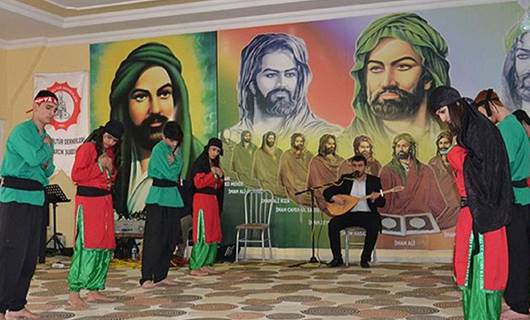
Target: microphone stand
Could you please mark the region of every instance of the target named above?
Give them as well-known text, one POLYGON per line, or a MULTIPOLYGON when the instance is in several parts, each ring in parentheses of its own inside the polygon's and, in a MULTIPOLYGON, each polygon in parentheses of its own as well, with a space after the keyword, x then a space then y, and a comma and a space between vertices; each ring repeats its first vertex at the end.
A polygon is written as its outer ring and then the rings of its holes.
POLYGON ((311 238, 312 246, 312 253, 310 258, 308 262, 303 262, 288 266, 290 267, 298 267, 307 264, 320 264, 320 261, 316 258, 315 253, 315 236, 314 229, 315 225, 314 214, 315 216, 314 208, 315 206, 314 191, 318 189, 332 185, 332 183, 328 183, 319 186, 313 187, 309 187, 304 190, 296 192, 295 195, 299 195, 305 193, 310 192, 311 198, 311 230, 312 240, 311 238))

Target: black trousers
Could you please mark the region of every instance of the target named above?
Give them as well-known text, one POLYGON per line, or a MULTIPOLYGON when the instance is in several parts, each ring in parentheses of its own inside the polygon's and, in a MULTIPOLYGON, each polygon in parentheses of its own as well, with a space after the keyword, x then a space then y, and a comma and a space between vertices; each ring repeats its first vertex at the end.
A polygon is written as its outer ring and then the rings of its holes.
POLYGON ((355 226, 364 228, 366 231, 366 235, 363 250, 361 256, 361 262, 369 262, 371 258, 371 255, 376 243, 378 235, 380 223, 380 219, 378 215, 370 212, 350 212, 333 218, 329 221, 328 228, 328 233, 331 250, 333 255, 333 259, 342 259, 340 243, 340 231, 346 228, 355 226))
POLYGON ((0 203, 0 313, 5 314, 6 310, 13 311, 18 311, 24 308, 27 302, 26 298, 29 288, 31 280, 35 271, 39 250, 39 243, 41 232, 41 227, 45 210, 43 206, 39 206, 12 202, 8 203, 0 203))
POLYGON ((509 272, 507 285, 504 294, 505 301, 509 305, 511 309, 519 313, 529 314, 530 264, 530 205, 523 206, 515 205, 512 215, 512 219, 510 223, 507 227, 507 234, 509 257, 509 272))
POLYGON ((181 237, 180 224, 181 212, 182 208, 176 208, 161 206, 154 204, 149 204, 145 207, 147 212, 144 233, 142 260, 142 266, 140 284, 146 281, 150 280, 156 283, 166 278, 168 273, 171 257, 174 250, 181 237))

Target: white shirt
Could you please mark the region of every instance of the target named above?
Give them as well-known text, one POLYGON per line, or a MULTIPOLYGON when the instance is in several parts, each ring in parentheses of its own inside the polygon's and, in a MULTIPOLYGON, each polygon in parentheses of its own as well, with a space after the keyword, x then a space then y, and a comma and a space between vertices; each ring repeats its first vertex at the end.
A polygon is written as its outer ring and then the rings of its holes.
MULTIPOLYGON (((359 198, 366 196, 366 176, 363 180, 353 179, 352 188, 350 195, 359 198)), ((354 212, 369 212, 371 211, 368 205, 368 203, 366 199, 361 199, 357 204, 351 211, 354 212)))

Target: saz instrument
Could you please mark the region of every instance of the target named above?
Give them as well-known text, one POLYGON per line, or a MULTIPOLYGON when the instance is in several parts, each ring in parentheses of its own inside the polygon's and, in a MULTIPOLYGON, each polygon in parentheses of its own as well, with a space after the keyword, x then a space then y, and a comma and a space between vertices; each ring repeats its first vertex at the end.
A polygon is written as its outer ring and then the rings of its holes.
MULTIPOLYGON (((343 194, 334 195, 337 200, 342 200, 343 204, 339 204, 336 202, 328 203, 327 206, 328 212, 331 217, 339 216, 348 212, 357 205, 360 200, 365 200, 369 198, 369 195, 361 197, 357 197, 350 195, 343 194)), ((385 194, 403 191, 405 186, 395 186, 395 187, 382 191, 383 194, 385 194)))

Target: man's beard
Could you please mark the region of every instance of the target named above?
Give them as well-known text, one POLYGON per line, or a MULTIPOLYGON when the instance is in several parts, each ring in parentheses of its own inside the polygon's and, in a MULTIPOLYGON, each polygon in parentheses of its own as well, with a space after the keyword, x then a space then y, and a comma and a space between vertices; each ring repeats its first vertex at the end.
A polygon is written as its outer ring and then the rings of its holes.
POLYGON ((295 150, 300 151, 304 150, 305 147, 304 144, 295 144, 294 147, 295 150))
POLYGON ((271 141, 266 141, 266 143, 267 147, 272 148, 274 147, 275 143, 275 141, 269 142, 271 141))
POLYGON ((359 178, 361 176, 361 172, 356 170, 357 171, 353 171, 353 177, 355 178, 359 178))
POLYGON ((363 151, 365 152, 360 152, 360 156, 361 155, 367 159, 367 160, 372 158, 372 152, 370 151, 363 151))
POLYGON ((530 101, 530 71, 524 73, 522 76, 516 75, 515 80, 515 89, 517 93, 521 98, 524 101, 530 101))
POLYGON ((169 120, 166 116, 159 114, 150 114, 147 118, 143 120, 140 126, 133 126, 133 136, 135 143, 139 145, 142 149, 151 150, 157 143, 163 139, 163 125, 169 120), (151 127, 151 124, 156 122, 162 123, 162 125, 155 127, 151 127))
POLYGON ((400 120, 409 118, 416 114, 423 100, 425 93, 423 81, 419 81, 418 84, 412 93, 403 90, 396 86, 389 86, 382 89, 384 90, 376 94, 370 102, 371 109, 375 116, 383 120, 400 120), (400 97, 397 99, 379 101, 379 97, 385 93, 392 93, 396 94, 400 97))
POLYGON ((407 152, 403 151, 399 151, 396 155, 397 159, 401 160, 405 160, 409 159, 409 158, 411 154, 411 152, 409 151, 407 152))
POLYGON ((296 105, 292 98, 291 93, 287 90, 279 88, 280 89, 275 89, 269 92, 265 98, 259 90, 257 90, 256 99, 257 107, 264 113, 270 116, 277 117, 284 117, 293 115, 295 113, 296 105))
POLYGON ((324 147, 324 152, 326 156, 334 154, 336 149, 335 147, 326 147, 325 149, 324 147))
POLYGON ((439 148, 438 153, 441 155, 447 155, 449 151, 449 148, 439 148))

